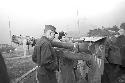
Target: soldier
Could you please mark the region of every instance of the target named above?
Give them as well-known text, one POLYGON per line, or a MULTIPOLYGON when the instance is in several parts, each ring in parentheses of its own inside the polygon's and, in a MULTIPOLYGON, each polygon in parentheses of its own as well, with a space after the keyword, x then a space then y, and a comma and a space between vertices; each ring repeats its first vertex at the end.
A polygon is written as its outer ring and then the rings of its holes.
POLYGON ((125 39, 125 23, 122 23, 120 26, 119 32, 118 30, 119 35, 116 36, 111 38, 109 44, 109 49, 110 47, 109 54, 111 56, 108 56, 109 60, 109 62, 114 63, 112 64, 125 65, 125 57, 123 56, 125 51, 124 52, 125 45, 125 41, 124 43, 125 39))
MULTIPOLYGON (((77 68, 77 64, 79 60, 73 59, 72 58, 74 57, 70 58, 64 57, 60 57, 59 60, 59 73, 60 71, 58 78, 59 76, 59 83, 84 83, 82 82, 87 83, 85 82, 86 80, 82 78, 80 77, 82 77, 80 73, 77 68)), ((59 35, 58 39, 62 42, 65 42, 72 43, 71 40, 69 40, 67 36, 65 36, 67 35, 63 33, 65 32, 60 32, 59 35)), ((65 50, 67 49, 63 49, 63 51, 65 50)), ((81 59, 80 61, 82 61, 81 59)), ((82 69, 81 71, 83 71, 82 69)))
MULTIPOLYGON (((81 53, 75 53, 67 51, 61 52, 63 51, 56 51, 56 54, 55 52, 53 48, 52 49, 51 40, 52 42, 55 37, 55 34, 57 34, 56 29, 54 26, 50 25, 45 25, 44 34, 45 35, 41 37, 37 42, 35 48, 34 46, 34 51, 32 56, 32 60, 39 66, 37 70, 37 76, 39 83, 57 83, 56 77, 56 73, 55 72, 58 68, 57 63, 55 59, 55 58, 58 54, 58 56, 66 57, 70 59, 78 59, 89 60, 91 59, 91 55, 89 54, 83 53, 85 52, 81 53)), ((66 83, 74 83, 71 81, 72 82, 65 81, 67 82, 63 82, 66 83)), ((71 79, 72 81, 72 76, 71 79)), ((67 73, 66 75, 68 75, 67 73)))
MULTIPOLYGON (((124 57, 125 51, 125 41, 124 43, 125 39, 125 23, 122 23, 120 26, 120 28, 118 32, 120 34, 114 37, 110 38, 110 40, 108 40, 109 44, 108 45, 109 48, 107 52, 109 54, 106 56, 108 63, 105 63, 104 75, 102 76, 104 77, 103 80, 104 81, 105 81, 106 78, 109 82, 109 83, 113 83, 116 82, 117 78, 118 77, 120 73, 119 72, 121 71, 121 67, 125 67, 125 55, 124 57)), ((102 82, 104 83, 106 82, 104 82, 102 82)))
POLYGON ((6 65, 4 61, 4 59, 0 51, 0 83, 10 83, 10 81, 7 70, 6 65))
POLYGON ((120 58, 119 59, 121 60, 119 64, 120 64, 120 65, 125 67, 125 55, 124 57, 125 51, 125 41, 124 43, 125 39, 125 23, 122 23, 120 26, 120 30, 118 31, 120 35, 117 37, 115 42, 114 42, 118 48, 117 48, 120 52, 120 58))
POLYGON ((56 29, 54 26, 50 25, 45 25, 44 34, 45 35, 41 37, 37 42, 34 48, 34 52, 32 58, 33 61, 39 65, 37 66, 39 66, 37 70, 37 74, 38 82, 41 83, 57 83, 55 70, 56 70, 57 67, 55 63, 54 53, 51 45, 51 41, 55 38, 55 34, 57 34, 56 29))
MULTIPOLYGON (((59 68, 58 79, 58 83, 76 83, 76 78, 74 70, 74 60, 70 59, 66 57, 59 57, 58 60, 59 58, 58 62, 59 60, 59 68)), ((66 34, 62 31, 63 32, 59 32, 59 34, 58 39, 62 42, 70 42, 65 40, 67 40, 66 34)), ((63 51, 66 50, 68 49, 63 49, 63 51)))

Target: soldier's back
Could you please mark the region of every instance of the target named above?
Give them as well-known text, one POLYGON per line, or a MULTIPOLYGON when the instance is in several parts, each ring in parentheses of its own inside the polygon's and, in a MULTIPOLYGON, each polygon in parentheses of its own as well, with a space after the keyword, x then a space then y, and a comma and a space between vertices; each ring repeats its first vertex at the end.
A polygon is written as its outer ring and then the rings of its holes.
POLYGON ((118 37, 116 43, 117 47, 118 46, 120 50, 121 64, 123 66, 125 66, 125 36, 122 35, 118 37))
POLYGON ((121 35, 119 37, 118 36, 115 44, 119 47, 125 47, 125 36, 121 35))
POLYGON ((119 36, 113 41, 112 42, 111 44, 110 42, 111 46, 109 52, 108 59, 110 63, 121 65, 125 66, 125 36, 121 35, 119 36))

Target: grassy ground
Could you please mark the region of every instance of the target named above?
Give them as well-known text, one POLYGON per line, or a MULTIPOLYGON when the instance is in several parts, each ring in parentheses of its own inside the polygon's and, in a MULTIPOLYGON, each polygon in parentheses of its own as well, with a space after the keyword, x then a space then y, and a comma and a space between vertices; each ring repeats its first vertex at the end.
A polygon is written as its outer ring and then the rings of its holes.
POLYGON ((19 77, 20 77, 27 72, 36 66, 35 63, 33 63, 31 56, 33 51, 32 47, 29 52, 27 50, 27 54, 26 57, 23 57, 23 50, 18 50, 12 53, 3 53, 4 60, 6 64, 8 71, 9 76, 11 80, 13 80, 19 77), (18 58, 15 58, 16 57, 18 58))
POLYGON ((28 58, 14 59, 15 60, 12 59, 8 60, 10 59, 6 60, 6 64, 8 69, 8 74, 9 72, 10 79, 14 79, 20 77, 21 76, 34 67, 35 67, 35 64, 32 62, 31 57, 26 57, 28 58))

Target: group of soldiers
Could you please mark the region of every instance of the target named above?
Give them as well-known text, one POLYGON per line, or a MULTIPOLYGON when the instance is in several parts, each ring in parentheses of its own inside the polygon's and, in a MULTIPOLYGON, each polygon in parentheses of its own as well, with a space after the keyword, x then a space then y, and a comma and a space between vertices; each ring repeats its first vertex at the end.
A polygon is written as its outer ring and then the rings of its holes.
MULTIPOLYGON (((125 41, 125 23, 122 23, 118 32, 120 34, 110 37, 106 38, 104 37, 95 42, 90 41, 89 43, 84 41, 83 40, 81 44, 77 43, 73 43, 73 41, 66 38, 66 34, 64 32, 60 32, 59 34, 58 41, 54 40, 56 34, 58 34, 55 27, 51 25, 45 25, 44 34, 40 39, 38 39, 35 45, 34 50, 32 57, 32 61, 36 63, 38 67, 37 72, 37 83, 125 83, 125 77, 120 75, 122 69, 122 73, 125 73, 124 68, 125 70, 125 41), (122 77, 117 79, 117 76, 122 77)), ((5 83, 9 83, 9 78, 8 76, 6 67, 3 59, 1 53, 0 54, 0 59, 1 64, 0 73, 0 82, 5 83)))
MULTIPOLYGON (((88 60, 92 57, 91 56, 90 54, 83 53, 79 53, 66 50, 62 48, 61 49, 55 48, 53 48, 52 43, 53 39, 55 38, 55 34, 57 34, 56 29, 54 26, 50 25, 45 25, 44 36, 41 37, 39 41, 38 39, 37 42, 35 46, 34 51, 32 58, 35 63, 37 63, 37 64, 39 67, 37 71, 37 76, 39 83, 51 83, 49 82, 54 83, 76 83, 77 79, 75 78, 77 78, 74 71, 74 60, 88 60)), ((77 50, 74 45, 74 51, 76 51, 77 50)), ((60 41, 62 39, 61 37, 60 41)))
POLYGON ((65 49, 65 46, 57 46, 53 44, 54 39, 56 34, 58 34, 55 27, 51 25, 45 25, 44 34, 37 42, 34 48, 34 51, 32 56, 32 60, 38 65, 37 74, 37 79, 38 83, 107 83, 107 79, 108 81, 108 83, 115 83, 113 79, 115 79, 115 75, 113 78, 113 75, 119 72, 121 67, 124 68, 125 62, 124 52, 125 29, 125 23, 122 23, 118 32, 120 33, 116 36, 116 34, 114 37, 106 38, 106 43, 102 41, 96 44, 93 44, 90 42, 82 46, 82 49, 87 49, 87 52, 86 50, 79 52, 80 48, 77 43, 73 43, 72 41, 66 40, 66 35, 63 31, 59 33, 58 42, 60 42, 63 44, 64 42, 70 45, 71 42, 73 44, 73 48, 71 49, 65 49), (114 71, 111 70, 115 67, 114 71), (91 52, 88 51, 90 50, 91 52))

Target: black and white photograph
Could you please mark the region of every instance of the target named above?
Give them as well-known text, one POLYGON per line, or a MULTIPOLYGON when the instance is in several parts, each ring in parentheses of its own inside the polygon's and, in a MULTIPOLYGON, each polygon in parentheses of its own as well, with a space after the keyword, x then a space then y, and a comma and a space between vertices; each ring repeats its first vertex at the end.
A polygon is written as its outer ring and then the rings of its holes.
POLYGON ((0 83, 125 83, 125 0, 0 0, 0 83))

